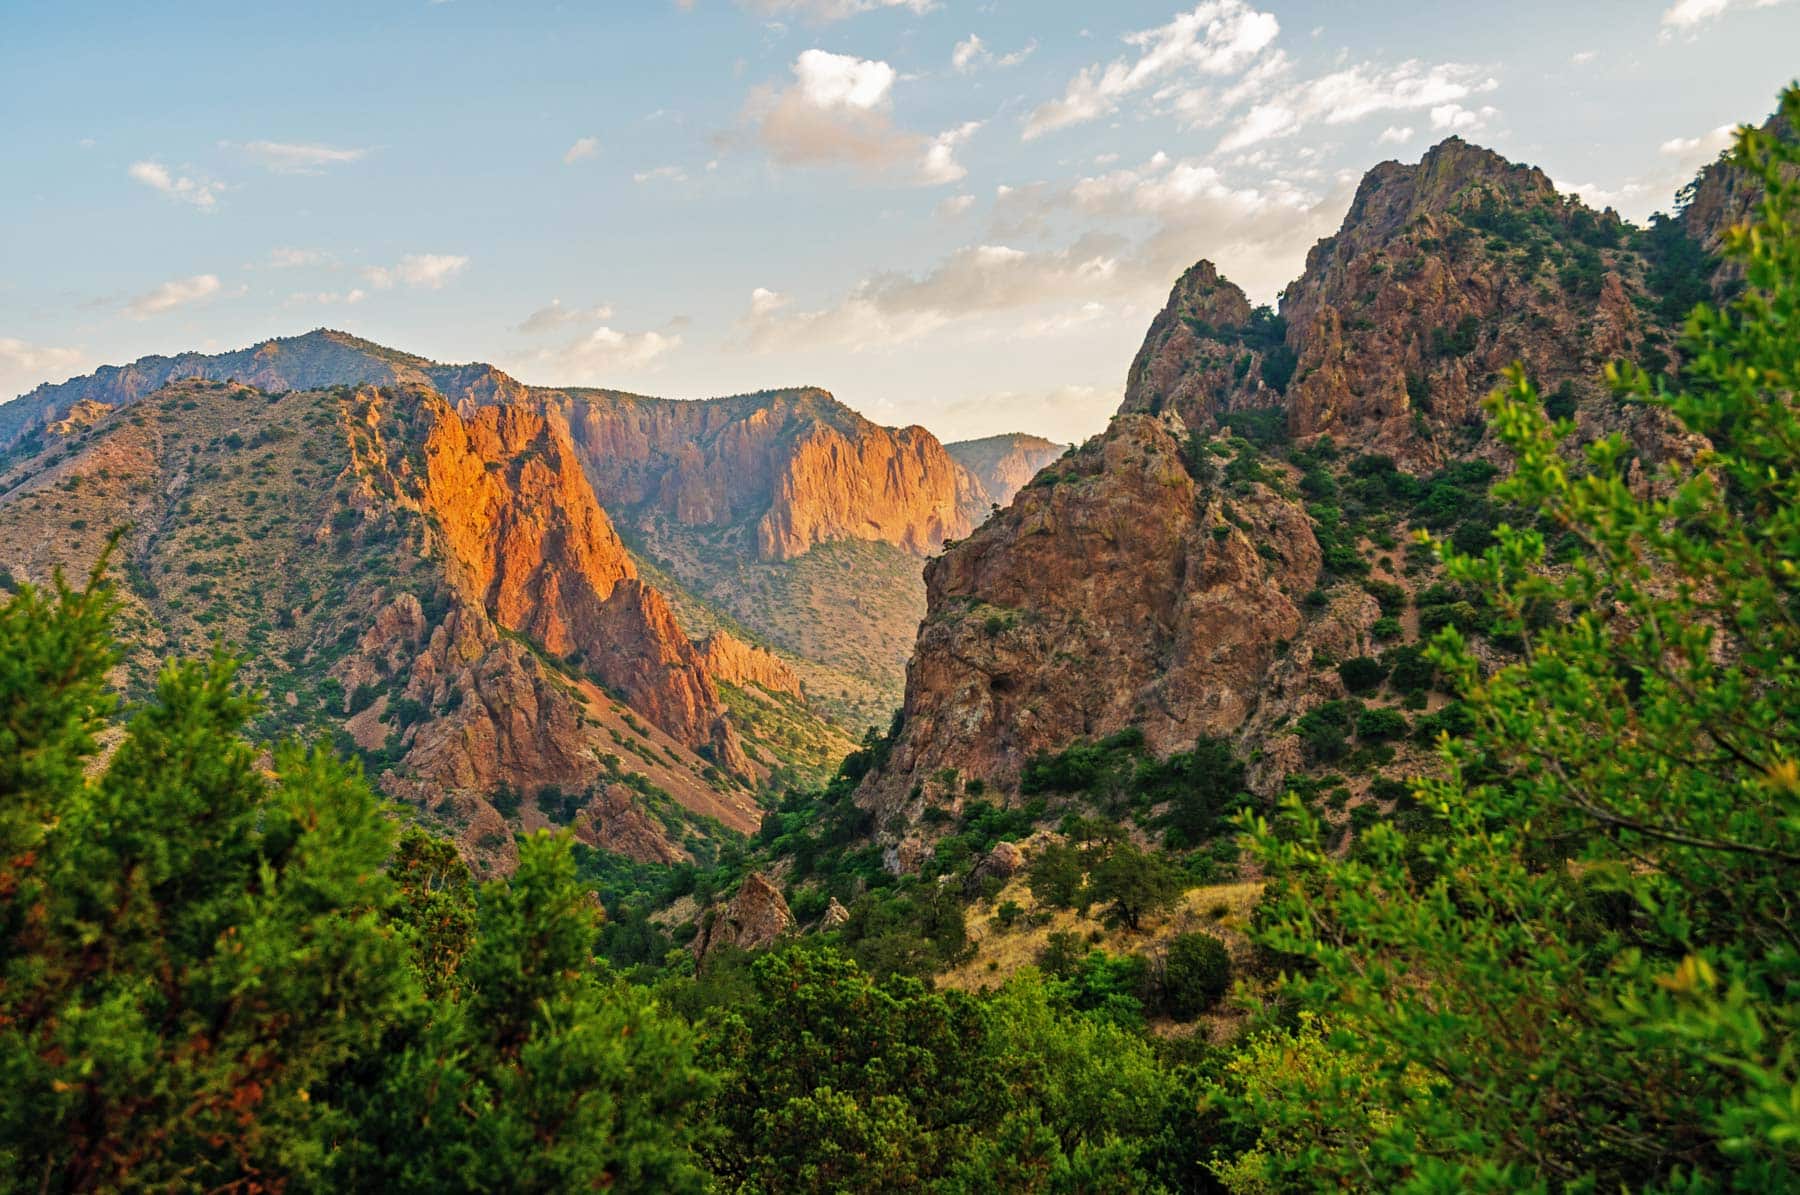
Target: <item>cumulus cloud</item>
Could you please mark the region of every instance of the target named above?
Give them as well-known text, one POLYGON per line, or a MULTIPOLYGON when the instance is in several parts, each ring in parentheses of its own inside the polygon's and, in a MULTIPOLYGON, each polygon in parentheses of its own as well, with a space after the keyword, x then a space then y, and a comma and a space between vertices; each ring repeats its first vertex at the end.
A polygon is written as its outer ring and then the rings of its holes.
POLYGON ((951 62, 955 72, 966 74, 988 67, 1004 68, 1019 65, 1035 52, 1038 44, 1033 40, 1018 50, 996 56, 978 35, 971 34, 968 38, 956 44, 953 49, 951 62))
POLYGON ((753 92, 745 110, 745 122, 753 129, 756 140, 775 161, 790 166, 850 166, 871 172, 897 172, 920 185, 943 185, 965 178, 967 171, 956 159, 956 150, 980 128, 980 122, 966 122, 932 137, 898 127, 891 114, 896 72, 888 62, 837 54, 814 48, 800 53, 792 67, 792 83, 781 89, 762 87, 753 92))
POLYGON ((682 336, 654 331, 625 332, 603 325, 563 343, 537 351, 530 358, 534 372, 557 385, 607 384, 618 372, 644 369, 681 346, 682 336))
POLYGON ((201 274, 162 283, 155 288, 128 301, 124 310, 134 318, 141 319, 166 312, 207 299, 217 293, 221 286, 219 278, 211 274, 201 274))
POLYGON ((1676 137, 1663 142, 1659 147, 1659 152, 1664 155, 1693 161, 1695 165, 1715 157, 1733 143, 1735 128, 1730 125, 1723 125, 1695 137, 1676 137))
POLYGON ((1662 14, 1661 23, 1665 36, 1676 31, 1690 31, 1721 18, 1730 10, 1775 7, 1787 0, 1678 0, 1662 14))
POLYGON ((1415 58, 1387 68, 1364 62, 1295 84, 1254 105, 1220 141, 1220 152, 1231 152, 1294 133, 1311 124, 1341 125, 1383 112, 1447 109, 1447 116, 1454 118, 1448 107, 1473 96, 1496 90, 1499 82, 1476 66, 1454 63, 1427 64, 1415 58))
POLYGON ((1388 126, 1378 136, 1377 143, 1382 145, 1393 144, 1405 144, 1414 136, 1414 129, 1410 126, 1388 126))
POLYGON ((153 159, 131 163, 127 172, 129 177, 171 198, 208 212, 216 206, 218 194, 226 188, 220 183, 175 174, 153 159))
POLYGON ((550 303, 533 311, 514 329, 518 332, 529 335, 539 334, 557 329, 576 322, 602 322, 612 317, 613 309, 608 305, 598 305, 588 308, 573 308, 564 306, 560 299, 553 299, 550 303))
POLYGON ((1654 211, 1668 209, 1680 189, 1692 180, 1698 170, 1714 160, 1734 143, 1735 126, 1723 125, 1694 135, 1668 138, 1658 145, 1659 164, 1637 175, 1609 182, 1553 180, 1558 189, 1578 196, 1593 207, 1613 207, 1626 218, 1642 222, 1654 211))
POLYGON ((220 142, 226 148, 238 148, 272 172, 296 174, 316 174, 328 167, 359 161, 367 155, 369 149, 340 147, 314 143, 300 143, 257 140, 237 146, 230 142, 220 142))
POLYGON ((19 394, 40 383, 61 381, 73 376, 84 360, 84 353, 73 348, 33 344, 18 338, 0 336, 0 394, 11 395, 19 394))
POLYGON ((672 165, 663 165, 634 173, 633 180, 640 185, 655 182, 667 182, 678 183, 687 181, 687 175, 680 167, 672 165))
POLYGON ((935 213, 939 219, 948 220, 959 219, 970 211, 976 201, 974 195, 960 194, 945 198, 936 206, 935 213))
POLYGON ((1485 127, 1487 120, 1496 115, 1498 110, 1488 105, 1476 110, 1472 110, 1455 103, 1433 106, 1428 113, 1434 131, 1459 133, 1479 131, 1485 127))
POLYGON ((577 139, 565 152, 562 157, 562 162, 567 165, 596 156, 599 150, 599 142, 596 137, 588 136, 577 139))
POLYGON ((1028 140, 1053 131, 1112 115, 1126 98, 1191 74, 1230 76, 1247 68, 1273 43, 1280 29, 1275 15, 1253 9, 1241 0, 1208 0, 1160 27, 1130 34, 1124 40, 1137 54, 1122 56, 1105 65, 1093 64, 1083 68, 1068 84, 1062 97, 1037 106, 1027 117, 1023 135, 1028 140))
POLYGON ((1080 179, 1070 184, 1004 188, 995 196, 995 230, 1048 230, 1060 216, 1149 228, 1139 237, 1089 228, 1060 247, 1032 248, 993 239, 957 249, 921 273, 887 272, 870 275, 835 302, 816 308, 799 307, 771 288, 758 289, 738 327, 740 344, 755 353, 831 344, 859 351, 889 347, 955 327, 971 338, 1048 336, 1105 316, 1129 316, 1158 304, 1176 275, 1202 253, 1253 294, 1270 295, 1291 278, 1308 246, 1334 227, 1348 200, 1347 186, 1322 197, 1276 181, 1259 187, 1234 187, 1210 164, 1158 155, 1143 166, 1080 179), (998 326, 983 322, 1004 313, 998 326))
POLYGON ((367 266, 362 272, 364 279, 376 289, 388 289, 401 284, 417 289, 439 289, 466 268, 470 258, 460 255, 434 254, 410 254, 403 257, 393 266, 367 266))
POLYGON ((1577 66, 1589 64, 1598 58, 1597 52, 1592 50, 1574 52, 1570 57, 1570 63, 1577 66))

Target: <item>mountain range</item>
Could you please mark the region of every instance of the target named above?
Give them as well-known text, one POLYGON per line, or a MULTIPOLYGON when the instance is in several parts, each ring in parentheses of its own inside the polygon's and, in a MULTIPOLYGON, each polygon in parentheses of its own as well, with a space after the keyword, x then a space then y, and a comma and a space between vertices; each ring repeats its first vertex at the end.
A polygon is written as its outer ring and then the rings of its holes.
POLYGON ((322 329, 231 353, 149 358, 35 390, 0 409, 0 581, 85 572, 122 527, 113 559, 127 622, 143 649, 124 665, 128 692, 144 692, 161 657, 221 638, 245 651, 247 674, 269 694, 269 730, 336 734, 387 787, 439 820, 486 866, 508 866, 514 828, 567 822, 591 847, 667 863, 759 822, 758 791, 829 771, 867 722, 886 721, 923 599, 919 562, 948 537, 964 535, 1060 446, 1022 435, 974 443, 967 467, 923 428, 880 428, 816 389, 682 403, 605 391, 527 387, 488 365, 444 365, 322 329))
POLYGON ((243 650, 271 732, 328 733, 489 869, 509 866, 515 829, 568 823, 589 847, 645 862, 677 862, 758 827, 771 793, 823 779, 860 738, 874 752, 854 795, 891 870, 914 870, 975 804, 1043 795, 1046 759, 1128 741, 1153 759, 1223 744, 1264 799, 1300 781, 1322 789, 1339 824, 1393 813, 1397 780, 1431 766, 1426 745, 1454 710, 1418 646, 1440 625, 1483 636, 1481 595, 1458 592, 1411 539, 1421 528, 1479 548, 1508 513, 1486 497, 1499 458, 1479 401, 1519 361, 1584 433, 1622 432, 1632 445, 1641 482, 1693 448, 1657 409, 1620 404, 1598 378, 1620 356, 1673 370, 1675 330, 1688 305, 1735 284, 1712 254, 1746 199, 1727 169, 1702 172, 1680 216, 1640 229, 1557 192, 1547 175, 1452 137, 1411 165, 1384 162, 1365 175, 1338 233, 1316 244, 1278 311, 1259 306, 1204 260, 1180 277, 1129 369, 1123 402, 1107 430, 1074 449, 1022 434, 944 445, 923 428, 881 428, 816 388, 773 390, 699 402, 523 384, 487 364, 444 365, 327 329, 227 353, 151 357, 36 390, 0 408, 0 565, 10 582, 88 570, 119 528, 112 561, 137 655, 123 662, 127 692, 143 693, 161 657, 220 639, 243 650))

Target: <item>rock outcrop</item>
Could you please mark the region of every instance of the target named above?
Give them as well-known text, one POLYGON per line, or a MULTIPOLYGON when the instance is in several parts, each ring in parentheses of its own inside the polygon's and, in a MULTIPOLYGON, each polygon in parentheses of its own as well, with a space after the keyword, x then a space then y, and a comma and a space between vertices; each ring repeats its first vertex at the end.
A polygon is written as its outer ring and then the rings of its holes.
POLYGON ((478 407, 466 419, 435 394, 415 396, 432 421, 422 440, 424 466, 417 497, 481 605, 502 628, 518 632, 553 656, 565 658, 623 697, 627 704, 687 747, 707 750, 721 766, 748 776, 751 771, 708 673, 661 595, 637 579, 634 566, 586 480, 559 414, 524 404, 478 407))
MULTIPOLYGON (((1189 748, 1203 736, 1235 742, 1256 792, 1272 796, 1288 773, 1311 765, 1294 728, 1297 717, 1349 694, 1335 664, 1419 638, 1401 616, 1439 575, 1400 550, 1413 509, 1443 530, 1461 515, 1407 498, 1398 512, 1370 477, 1397 469, 1420 496, 1438 469, 1489 464, 1504 456, 1485 434, 1480 401, 1511 362, 1523 361, 1545 394, 1588 433, 1623 431, 1646 463, 1691 450, 1658 410, 1620 405, 1599 380, 1602 363, 1621 355, 1668 361, 1674 338, 1656 287, 1667 285, 1642 234, 1557 192, 1545 174, 1451 137, 1411 166, 1387 162, 1368 172, 1337 234, 1317 244, 1277 312, 1257 308, 1206 261, 1181 276, 1132 365, 1120 411, 1107 430, 1039 474, 1003 512, 926 566, 928 609, 909 665, 901 728, 856 794, 893 869, 914 869, 970 792, 1009 801, 1030 758, 1133 728, 1157 756, 1189 748), (1394 606, 1379 636, 1380 600, 1394 606), (1248 427, 1262 449, 1229 431, 1248 427)), ((1719 182, 1720 198, 1697 209, 1714 220, 1736 202, 1719 182)), ((1477 545, 1491 521, 1469 530, 1477 545)))
POLYGON ((745 878, 732 900, 721 909, 710 910, 701 918, 700 929, 690 948, 697 959, 702 962, 720 946, 727 945, 746 950, 763 949, 773 944, 794 927, 794 918, 780 890, 759 872, 751 872, 745 878))
POLYGON ((1020 770, 1032 754, 1134 726, 1159 753, 1190 745, 1197 736, 1233 733, 1254 709, 1280 642, 1298 632, 1303 618, 1296 601, 1318 577, 1320 552, 1304 511, 1260 484, 1241 498, 1207 490, 1190 475, 1177 434, 1158 417, 1134 414, 1117 417, 1110 428, 1018 494, 1010 507, 926 568, 929 612, 910 663, 901 734, 884 769, 864 783, 858 799, 895 840, 910 839, 926 806, 958 797, 937 790, 946 769, 1003 791, 1016 787, 1020 770))
POLYGON ((774 654, 761 647, 747 644, 723 630, 715 630, 695 645, 708 674, 718 680, 741 687, 754 686, 770 694, 782 693, 800 699, 803 695, 801 681, 791 667, 774 654))

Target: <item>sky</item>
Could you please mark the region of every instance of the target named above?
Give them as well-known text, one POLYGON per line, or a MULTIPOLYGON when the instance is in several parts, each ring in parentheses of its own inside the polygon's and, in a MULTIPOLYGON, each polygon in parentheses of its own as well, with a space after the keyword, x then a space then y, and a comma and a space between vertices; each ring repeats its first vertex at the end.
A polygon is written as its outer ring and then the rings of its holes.
POLYGON ((1382 159, 1410 161, 1451 133, 1542 168, 1562 187, 1641 222, 1723 146, 1735 122, 1760 122, 1798 68, 1800 0, 1516 0, 1458 3, 1123 0, 357 0, 353 2, 6 0, 0 7, 0 118, 9 177, 0 191, 0 397, 149 353, 228 349, 328 326, 442 361, 486 360, 535 385, 597 385, 682 399, 817 384, 883 424, 922 424, 946 440, 1020 430, 1072 441, 1099 430, 1118 403, 1132 355, 1181 270, 1206 257, 1258 301, 1274 301, 1316 240, 1336 230, 1360 174, 1382 159))

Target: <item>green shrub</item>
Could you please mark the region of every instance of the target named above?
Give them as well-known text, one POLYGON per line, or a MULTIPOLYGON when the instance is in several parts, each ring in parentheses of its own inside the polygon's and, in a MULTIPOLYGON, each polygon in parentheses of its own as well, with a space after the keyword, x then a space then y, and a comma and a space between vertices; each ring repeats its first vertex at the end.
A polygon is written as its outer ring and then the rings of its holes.
POLYGON ((1368 657, 1356 657, 1339 663, 1337 670, 1346 689, 1353 693, 1365 692, 1379 687, 1386 678, 1387 670, 1378 660, 1368 657))
POLYGON ((1177 1020, 1189 1020, 1215 1006, 1229 989, 1231 981, 1231 959, 1223 943, 1211 935, 1197 932, 1179 935, 1170 941, 1164 959, 1160 989, 1164 1010, 1177 1020))

